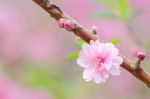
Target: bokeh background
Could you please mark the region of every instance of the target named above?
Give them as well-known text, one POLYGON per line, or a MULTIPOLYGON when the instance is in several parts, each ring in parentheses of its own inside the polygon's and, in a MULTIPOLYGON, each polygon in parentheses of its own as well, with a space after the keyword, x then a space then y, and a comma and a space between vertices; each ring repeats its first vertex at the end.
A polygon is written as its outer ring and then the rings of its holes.
MULTIPOLYGON (((31 0, 0 0, 0 99, 111 99, 150 99, 150 92, 146 85, 145 85, 140 81, 135 78, 129 73, 123 69, 121 75, 116 77, 112 77, 103 84, 96 84, 92 82, 85 82, 82 78, 82 68, 76 64, 76 60, 66 60, 66 56, 70 53, 76 51, 80 49, 75 43, 76 36, 70 32, 63 29, 59 29, 54 19, 50 18, 48 14, 31 0)), ((116 45, 120 50, 120 52, 130 59, 134 60, 137 51, 143 49, 147 52, 147 59, 143 63, 143 67, 146 71, 150 72, 150 11, 150 0, 51 0, 52 2, 57 4, 67 13, 90 30, 93 25, 98 28, 98 35, 105 41, 112 39, 119 39, 120 43, 116 45)))

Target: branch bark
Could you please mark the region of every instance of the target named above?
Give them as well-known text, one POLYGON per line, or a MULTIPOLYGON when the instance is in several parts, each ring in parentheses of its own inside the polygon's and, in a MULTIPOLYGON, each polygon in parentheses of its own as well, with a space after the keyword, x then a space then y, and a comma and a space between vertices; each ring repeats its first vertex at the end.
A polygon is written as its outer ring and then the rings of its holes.
MULTIPOLYGON (((94 40, 98 39, 96 35, 95 35, 89 31, 84 27, 80 24, 75 21, 75 20, 71 18, 58 7, 57 5, 53 4, 48 0, 32 0, 41 7, 49 14, 51 14, 49 15, 57 20, 59 20, 61 18, 68 19, 72 21, 77 24, 77 27, 76 28, 72 30, 72 34, 73 33, 78 36, 84 40, 89 43, 90 40, 94 40)), ((126 58, 122 55, 121 55, 124 60, 122 65, 121 66, 126 70, 132 74, 134 76, 143 82, 149 87, 150 87, 150 75, 144 71, 141 67, 137 69, 133 69, 132 63, 126 58)), ((98 40, 102 41, 101 39, 98 40)))

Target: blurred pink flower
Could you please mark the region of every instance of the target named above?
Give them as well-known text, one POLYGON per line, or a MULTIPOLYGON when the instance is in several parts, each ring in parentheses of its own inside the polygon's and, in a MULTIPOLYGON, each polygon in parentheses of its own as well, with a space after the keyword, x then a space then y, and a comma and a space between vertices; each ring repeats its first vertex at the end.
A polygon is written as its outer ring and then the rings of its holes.
POLYGON ((105 82, 109 75, 120 75, 121 71, 120 70, 120 65, 122 64, 123 60, 119 55, 119 52, 117 48, 111 43, 101 43, 97 40, 95 41, 91 40, 90 43, 90 45, 86 44, 85 43, 82 47, 82 50, 80 52, 78 60, 77 58, 77 63, 82 67, 84 68, 83 77, 86 81, 94 80, 94 82, 98 83, 105 82))
POLYGON ((148 0, 130 0, 130 2, 132 6, 132 7, 139 8, 149 8, 150 4, 150 1, 148 0))
MULTIPOLYGON (((38 33, 36 31, 36 33, 31 30, 33 29, 32 27, 33 25, 29 23, 30 22, 29 20, 23 12, 15 6, 11 5, 13 4, 5 3, 7 4, 2 4, 2 6, 0 6, 0 41, 1 45, 0 52, 0 57, 8 62, 13 63, 21 62, 22 59, 28 59, 35 62, 49 62, 49 60, 54 59, 58 54, 57 55, 58 44, 55 39, 54 40, 49 32, 38 32, 42 29, 43 30, 41 23, 40 24, 40 28, 37 29, 38 33), (26 20, 28 20, 28 23, 27 22, 26 20)), ((44 31, 46 31, 46 28, 44 28, 44 31)), ((30 18, 31 20, 34 18, 30 18)), ((34 23, 33 21, 32 23, 34 23)))
POLYGON ((24 99, 52 99, 52 95, 45 90, 41 89, 37 89, 33 90, 27 90, 26 95, 27 97, 22 98, 24 99))
POLYGON ((52 99, 50 95, 49 95, 47 91, 39 89, 34 90, 28 89, 22 87, 18 84, 12 80, 8 78, 2 77, 0 79, 0 99, 52 99))
POLYGON ((55 42, 55 41, 50 35, 50 33, 46 32, 38 32, 40 33, 36 32, 38 33, 34 33, 27 35, 27 38, 26 36, 24 40, 23 38, 22 48, 23 54, 24 52, 24 57, 32 61, 40 63, 43 62, 41 63, 45 62, 49 62, 51 60, 55 59, 56 56, 57 58, 58 53, 57 55, 59 47, 58 45, 57 47, 57 42, 55 42))
POLYGON ((83 23, 84 26, 86 26, 91 23, 88 21, 89 19, 87 16, 95 9, 92 9, 96 7, 95 6, 91 1, 86 0, 82 0, 82 2, 81 4, 81 0, 69 0, 66 2, 65 3, 63 7, 66 13, 67 13, 71 16, 77 20, 81 23, 83 23), (74 5, 78 7, 75 7, 75 10, 73 6, 74 5))
POLYGON ((0 36, 1 42, 0 40, 1 46, 1 51, 0 49, 1 57, 3 58, 7 60, 7 61, 16 62, 21 59, 21 54, 19 48, 20 41, 23 37, 26 30, 26 22, 23 16, 19 10, 10 4, 8 2, 7 5, 3 4, 0 7, 0 36))

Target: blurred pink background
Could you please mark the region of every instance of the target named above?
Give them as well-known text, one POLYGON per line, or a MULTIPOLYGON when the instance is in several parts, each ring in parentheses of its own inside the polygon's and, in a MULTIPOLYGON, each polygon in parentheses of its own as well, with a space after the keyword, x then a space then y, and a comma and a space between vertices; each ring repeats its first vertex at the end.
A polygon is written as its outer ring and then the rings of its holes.
MULTIPOLYGON (((85 82, 82 78, 82 69, 76 64, 76 60, 71 60, 69 61, 65 59, 68 54, 74 51, 79 50, 75 43, 76 36, 70 32, 63 29, 59 29, 54 19, 50 18, 48 14, 31 0, 0 0, 0 99, 111 99, 109 98, 118 99, 150 99, 150 92, 146 85, 145 85, 140 81, 135 78, 128 72, 122 69, 122 76, 112 77, 105 83, 101 84, 96 84, 92 82, 85 82)), ((120 50, 120 52, 130 59, 134 60, 134 55, 137 50, 144 49, 146 50, 148 56, 149 56, 150 51, 150 0, 123 0, 127 6, 123 7, 121 3, 117 2, 121 0, 52 0, 53 3, 57 4, 68 14, 75 19, 80 23, 90 30, 93 25, 98 28, 98 35, 106 41, 115 38, 122 40, 117 46, 120 50)), ((150 72, 150 57, 148 57, 143 63, 143 67, 146 71, 150 72)))

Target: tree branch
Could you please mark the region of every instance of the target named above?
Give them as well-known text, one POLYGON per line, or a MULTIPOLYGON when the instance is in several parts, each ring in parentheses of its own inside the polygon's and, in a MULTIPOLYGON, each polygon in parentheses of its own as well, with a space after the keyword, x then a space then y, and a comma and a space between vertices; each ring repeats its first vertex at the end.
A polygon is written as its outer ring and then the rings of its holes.
MULTIPOLYGON (((73 33, 78 36, 84 40, 89 43, 90 40, 94 40, 98 39, 96 35, 95 35, 89 31, 84 27, 80 24, 75 21, 75 20, 71 18, 60 9, 57 5, 53 4, 48 0, 33 0, 35 3, 42 7, 45 11, 49 13, 51 17, 56 18, 54 19, 59 20, 61 18, 68 19, 72 21, 77 24, 77 27, 71 31, 73 32, 73 33)), ((141 67, 137 69, 133 69, 132 63, 126 58, 125 57, 121 55, 124 60, 122 65, 121 66, 126 70, 132 74, 134 76, 145 83, 149 88, 150 86, 150 75, 144 71, 141 67)))

